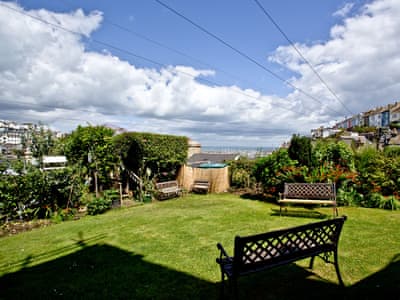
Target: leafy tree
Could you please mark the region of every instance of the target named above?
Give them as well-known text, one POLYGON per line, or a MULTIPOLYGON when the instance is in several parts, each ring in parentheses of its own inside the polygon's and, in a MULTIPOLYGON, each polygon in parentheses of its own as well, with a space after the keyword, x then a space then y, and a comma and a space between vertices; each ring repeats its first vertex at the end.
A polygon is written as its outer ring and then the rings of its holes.
POLYGON ((42 125, 39 125, 39 127, 31 128, 28 133, 28 135, 25 140, 25 144, 29 147, 33 157, 38 158, 40 166, 42 166, 42 160, 44 155, 50 155, 55 144, 55 138, 51 130, 46 128, 42 125))
POLYGON ((114 144, 116 148, 116 152, 120 155, 125 166, 131 170, 135 171, 140 168, 143 171, 149 168, 154 176, 161 177, 166 177, 162 179, 171 179, 168 177, 175 177, 177 169, 186 161, 188 148, 188 141, 186 137, 180 136, 166 135, 147 133, 130 132, 128 133, 124 133, 114 138, 114 144))
POLYGON ((111 139, 114 133, 112 129, 102 126, 89 126, 85 127, 79 126, 66 138, 65 145, 65 154, 69 162, 79 165, 81 169, 81 173, 92 176, 94 179, 96 192, 98 193, 98 181, 107 187, 111 185, 110 173, 114 170, 119 158, 114 152, 113 144, 111 139))
POLYGON ((312 153, 312 149, 311 138, 303 136, 295 135, 293 135, 288 150, 289 157, 293 160, 299 161, 298 162, 300 166, 306 166, 309 168, 311 168, 313 164, 312 153))
POLYGON ((123 165, 122 167, 137 173, 142 166, 143 158, 144 154, 143 153, 143 149, 142 145, 138 139, 133 134, 129 133, 123 133, 118 135, 113 138, 113 142, 116 154, 120 157, 121 162, 123 165))

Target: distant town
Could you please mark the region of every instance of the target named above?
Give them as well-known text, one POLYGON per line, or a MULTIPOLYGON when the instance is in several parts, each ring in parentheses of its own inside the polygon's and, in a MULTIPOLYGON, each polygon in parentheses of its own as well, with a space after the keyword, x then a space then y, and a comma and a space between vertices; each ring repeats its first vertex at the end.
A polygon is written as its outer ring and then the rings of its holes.
POLYGON ((344 131, 349 132, 349 134, 340 136, 342 140, 352 141, 361 144, 371 143, 373 140, 377 142, 378 146, 393 145, 400 146, 400 137, 399 133, 400 123, 400 102, 395 102, 395 103, 375 108, 368 111, 357 114, 337 123, 332 127, 322 127, 311 130, 311 136, 316 139, 325 138, 336 135, 344 131))
MULTIPOLYGON (((400 101, 395 103, 375 108, 349 117, 331 127, 322 127, 310 130, 312 139, 328 138, 340 134, 339 139, 343 140, 350 143, 354 142, 359 145, 370 144, 374 141, 378 143, 381 147, 387 145, 395 145, 400 146, 400 101)), ((18 151, 29 151, 29 134, 33 131, 46 130, 56 137, 60 137, 62 134, 58 132, 50 130, 47 126, 33 123, 19 123, 12 121, 4 120, 0 120, 0 153, 4 155, 11 155, 18 151)), ((251 157, 268 155, 275 149, 271 148, 265 148, 249 149, 241 147, 204 147, 203 152, 214 153, 239 153, 243 156, 251 157)), ((284 143, 281 147, 287 147, 289 143, 284 143)))

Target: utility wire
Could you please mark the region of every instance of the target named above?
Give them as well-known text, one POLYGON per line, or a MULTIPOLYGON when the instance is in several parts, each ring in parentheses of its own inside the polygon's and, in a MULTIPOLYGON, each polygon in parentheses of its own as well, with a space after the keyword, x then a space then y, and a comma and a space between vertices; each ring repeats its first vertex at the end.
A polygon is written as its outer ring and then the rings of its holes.
POLYGON ((272 17, 271 15, 258 0, 254 0, 254 1, 265 15, 273 24, 289 43, 292 47, 303 60, 309 67, 318 78, 321 82, 329 91, 336 99, 350 114, 354 115, 347 106, 343 103, 335 92, 330 88, 326 82, 320 75, 313 66, 304 56, 293 42, 287 35, 279 25, 272 17))
MULTIPOLYGON (((179 55, 206 67, 217 71, 224 74, 229 77, 233 79, 242 81, 247 83, 251 85, 252 83, 246 79, 230 73, 220 68, 214 66, 210 64, 188 54, 153 39, 143 34, 121 25, 108 18, 103 17, 103 21, 108 24, 120 30, 130 34, 148 42, 159 47, 167 50, 171 52, 179 55)), ((59 0, 62 3, 67 7, 72 9, 72 6, 67 3, 67 1, 59 0)), ((260 90, 262 88, 258 87, 260 90)))
MULTIPOLYGON (((164 68, 168 68, 168 66, 152 59, 143 56, 110 44, 96 39, 89 39, 98 44, 118 51, 124 53, 128 55, 148 62, 164 68)), ((81 36, 82 34, 78 32, 65 28, 60 25, 51 23, 39 17, 34 16, 17 9, 11 7, 0 2, 0 6, 2 6, 17 13, 31 18, 52 27, 56 28, 74 35, 81 36)), ((217 86, 224 87, 222 85, 210 80, 196 77, 189 73, 182 71, 178 70, 174 70, 175 73, 179 73, 206 83, 217 86)), ((239 94, 246 97, 255 99, 260 101, 260 96, 255 96, 247 94, 236 89, 233 89, 232 92, 239 94)), ((56 109, 74 110, 69 108, 55 106, 45 105, 40 106, 45 107, 56 109)), ((279 108, 291 112, 298 113, 298 112, 288 108, 279 105, 279 108)), ((95 112, 90 110, 76 109, 75 110, 78 111, 93 113, 102 113, 100 112, 95 112)), ((19 105, 20 104, 29 104, 31 103, 26 103, 19 101, 19 105)), ((109 113, 107 114, 112 115, 117 115, 115 114, 109 113)), ((18 101, 13 101, 13 103, 17 103, 18 101)), ((316 98, 315 100, 319 102, 316 98)))
MULTIPOLYGON (((121 48, 108 43, 95 39, 89 39, 96 43, 101 45, 118 51, 124 53, 128 55, 148 62, 163 68, 168 68, 168 66, 164 64, 154 60, 121 48)), ((69 33, 75 35, 81 36, 82 34, 78 32, 68 29, 62 26, 57 24, 51 23, 39 17, 33 16, 20 10, 11 7, 0 2, 0 6, 4 7, 15 12, 28 17, 52 27, 56 28, 69 33)), ((174 70, 175 73, 179 73, 206 83, 212 85, 223 87, 223 85, 207 79, 194 76, 192 74, 179 70, 174 70)), ((251 98, 258 100, 261 98, 259 97, 250 95, 235 89, 231 91, 246 97, 251 98)), ((46 105, 42 105, 42 107, 60 108, 60 107, 46 105)), ((280 108, 291 112, 295 112, 294 111, 284 107, 280 106, 280 108)), ((87 111, 92 113, 94 112, 89 110, 87 111)), ((14 101, 13 103, 19 102, 17 101, 14 101)), ((68 108, 62 108, 60 109, 68 109, 68 108)), ((20 102, 20 104, 24 102, 20 102)))
MULTIPOLYGON (((317 102, 323 104, 320 100, 301 89, 297 87, 293 84, 274 72, 263 65, 245 53, 230 44, 221 38, 216 35, 195 22, 176 10, 170 6, 159 0, 155 0, 155 2, 172 12, 176 15, 188 22, 200 30, 218 41, 238 54, 251 62, 270 74, 271 75, 281 81, 290 86, 294 89, 298 91, 317 102)), ((326 107, 337 114, 341 114, 341 113, 329 107, 326 107)))

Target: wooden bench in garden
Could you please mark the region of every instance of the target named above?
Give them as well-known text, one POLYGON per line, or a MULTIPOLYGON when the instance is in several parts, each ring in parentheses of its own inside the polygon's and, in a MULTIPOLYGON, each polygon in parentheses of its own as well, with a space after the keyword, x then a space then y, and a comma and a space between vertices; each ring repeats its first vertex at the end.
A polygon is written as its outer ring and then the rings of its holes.
POLYGON ((171 181, 161 182, 156 183, 156 187, 157 193, 156 192, 157 199, 162 200, 168 199, 180 196, 182 191, 178 184, 179 183, 175 180, 171 181))
POLYGON ((209 190, 210 186, 209 181, 205 180, 195 180, 192 186, 192 192, 199 193, 201 193, 205 194, 209 192, 209 190))
POLYGON ((277 201, 280 205, 280 212, 281 214, 283 204, 289 204, 316 205, 329 205, 333 206, 333 215, 337 216, 338 214, 336 198, 336 189, 334 183, 285 183, 284 188, 284 192, 280 195, 280 199, 277 201))
POLYGON ((304 258, 311 258, 309 267, 312 269, 315 257, 319 255, 325 262, 334 264, 339 283, 342 287, 344 285, 340 274, 338 262, 338 244, 339 238, 344 222, 348 218, 344 216, 318 222, 285 229, 278 230, 260 234, 242 237, 236 236, 234 242, 234 256, 230 257, 219 242, 216 247, 220 250, 220 255, 216 260, 220 267, 221 273, 221 291, 223 297, 225 278, 228 278, 231 287, 233 287, 236 295, 237 293, 237 281, 240 276, 256 272, 291 263, 304 258))

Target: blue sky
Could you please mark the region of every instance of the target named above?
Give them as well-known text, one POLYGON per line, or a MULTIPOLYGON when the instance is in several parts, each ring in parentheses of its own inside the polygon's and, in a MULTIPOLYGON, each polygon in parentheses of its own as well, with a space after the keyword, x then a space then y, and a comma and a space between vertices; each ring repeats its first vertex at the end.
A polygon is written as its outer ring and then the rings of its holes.
POLYGON ((399 28, 400 1, 390 0, 366 1, 265 1, 259 1, 334 93, 330 92, 266 16, 253 0, 235 1, 199 1, 161 0, 166 4, 218 37, 259 64, 257 65, 211 37, 155 1, 63 1, 25 0, 16 2, 0 1, 0 44, 5 45, 0 52, 0 118, 22 122, 41 121, 56 129, 66 132, 73 130, 79 124, 105 124, 130 130, 185 135, 207 146, 232 146, 275 147, 288 140, 293 133, 309 134, 310 129, 331 124, 353 113, 358 113, 397 100, 400 79, 399 28))

